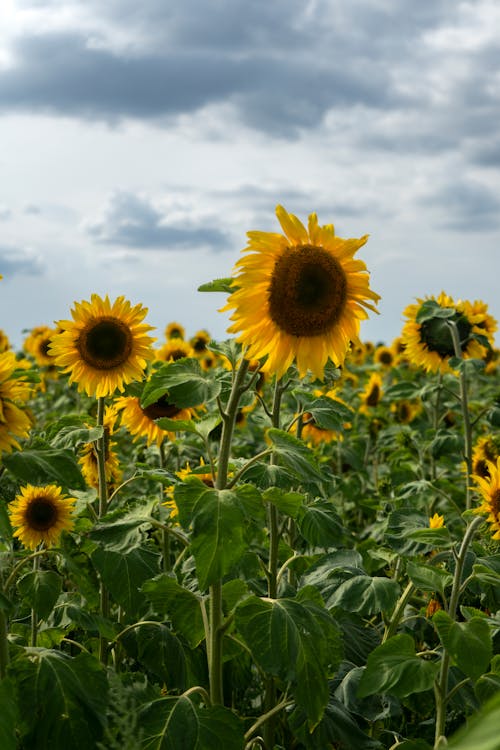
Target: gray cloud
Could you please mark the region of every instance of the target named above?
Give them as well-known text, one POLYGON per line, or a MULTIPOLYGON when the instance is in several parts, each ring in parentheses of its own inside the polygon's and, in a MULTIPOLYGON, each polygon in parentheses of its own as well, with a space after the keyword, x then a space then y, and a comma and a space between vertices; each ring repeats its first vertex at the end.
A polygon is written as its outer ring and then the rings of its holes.
POLYGON ((441 228, 464 232, 486 232, 498 229, 500 225, 500 199, 497 193, 485 185, 474 180, 466 180, 462 178, 445 184, 423 199, 422 204, 428 207, 439 205, 440 214, 446 216, 444 220, 440 219, 436 224, 441 228))
POLYGON ((5 206, 1 205, 0 206, 0 221, 5 221, 11 218, 12 214, 11 210, 5 206))
POLYGON ((182 249, 194 249, 204 246, 216 250, 226 249, 228 242, 228 237, 224 232, 212 226, 196 226, 187 222, 183 224, 168 224, 164 215, 147 199, 130 192, 118 191, 112 196, 102 221, 87 225, 87 233, 98 242, 136 249, 159 249, 163 250, 182 249))
POLYGON ((0 245, 0 272, 3 276, 5 280, 16 275, 38 275, 43 273, 44 267, 40 259, 37 255, 9 245, 0 245))

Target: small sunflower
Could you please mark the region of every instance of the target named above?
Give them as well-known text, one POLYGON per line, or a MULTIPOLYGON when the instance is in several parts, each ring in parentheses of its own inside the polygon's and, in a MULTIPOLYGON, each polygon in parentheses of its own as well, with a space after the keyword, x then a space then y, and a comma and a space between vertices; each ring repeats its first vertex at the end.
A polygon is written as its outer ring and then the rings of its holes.
POLYGON ((376 311, 372 303, 381 298, 369 288, 369 278, 365 264, 353 258, 356 252, 367 240, 367 236, 357 239, 342 239, 336 236, 332 225, 319 226, 315 212, 310 215, 307 230, 297 217, 278 206, 275 212, 285 234, 255 231, 248 232, 247 255, 236 263, 233 284, 234 289, 222 311, 232 310, 230 332, 238 334, 238 341, 248 347, 247 358, 267 358, 262 369, 280 378, 295 360, 301 378, 310 370, 316 378, 323 379, 324 368, 329 358, 337 365, 342 365, 351 341, 358 342, 360 320, 369 317, 365 308, 376 311))
POLYGON ((157 360, 166 362, 175 361, 184 358, 194 356, 194 352, 190 343, 178 337, 172 337, 158 350, 155 353, 157 360))
POLYGON ((6 333, 1 329, 0 330, 0 353, 2 353, 11 349, 11 344, 9 339, 6 333))
POLYGON ((49 353, 49 346, 53 335, 57 333, 57 329, 53 329, 45 325, 34 327, 24 341, 23 346, 24 350, 33 357, 36 363, 41 366, 54 366, 54 359, 49 353))
POLYGON ((470 303, 460 300, 456 302, 443 292, 437 297, 428 297, 424 300, 418 299, 416 304, 409 305, 404 312, 407 320, 403 328, 401 337, 405 347, 405 355, 408 360, 428 372, 446 372, 450 370, 448 362, 451 357, 456 356, 451 332, 447 320, 454 322, 458 330, 462 356, 466 358, 484 358, 486 350, 478 341, 473 338, 472 334, 487 334, 478 324, 484 321, 484 315, 473 311, 470 303), (418 318, 423 304, 428 300, 434 300, 441 308, 453 311, 450 317, 445 319, 436 316, 419 323, 418 318))
POLYGON ((27 485, 20 489, 20 493, 10 505, 8 510, 12 526, 15 528, 14 536, 18 538, 25 547, 34 550, 42 543, 47 547, 55 546, 58 542, 62 531, 71 531, 74 525, 73 516, 75 499, 63 495, 61 488, 55 485, 49 485, 42 487, 27 485))
POLYGON ((182 409, 169 402, 163 395, 158 401, 143 408, 138 397, 119 397, 114 404, 117 410, 121 412, 121 423, 134 437, 134 442, 142 437, 146 438, 148 447, 155 442, 159 447, 164 439, 174 440, 176 434, 162 429, 154 421, 165 416, 174 420, 188 420, 193 417, 194 411, 191 407, 182 409))
POLYGON ((495 463, 487 461, 488 476, 473 475, 472 477, 476 484, 482 499, 481 505, 474 509, 474 513, 487 515, 486 521, 490 526, 493 540, 500 540, 500 457, 498 457, 495 463))
POLYGON ((168 324, 165 329, 165 338, 168 339, 176 338, 183 339, 185 338, 185 329, 180 323, 172 321, 168 324))
POLYGON ((390 410, 396 421, 401 424, 409 424, 422 412, 423 408, 421 403, 412 401, 405 399, 401 399, 390 404, 390 410))
POLYGON ((437 528, 441 528, 444 527, 444 516, 439 514, 436 512, 433 516, 429 518, 429 528, 433 529, 437 528))
POLYGON ((376 347, 373 357, 373 361, 378 364, 385 368, 389 368, 393 366, 395 362, 395 358, 393 350, 391 348, 384 345, 380 345, 376 347))
POLYGON ((84 391, 90 396, 103 397, 114 393, 116 389, 123 392, 125 384, 135 380, 142 380, 147 361, 152 359, 154 355, 151 345, 153 340, 148 334, 152 327, 142 322, 148 310, 138 303, 133 307, 123 296, 118 297, 112 305, 107 295, 104 299, 93 293, 90 302, 84 301, 77 303, 72 311, 73 321, 64 320, 57 323, 61 331, 52 338, 49 351, 57 365, 64 368, 63 372, 70 373, 69 382, 77 382, 79 391, 84 391))
POLYGON ((21 378, 13 377, 15 370, 19 369, 15 354, 10 351, 0 353, 0 454, 9 453, 15 448, 20 448, 17 438, 27 438, 33 421, 24 408, 26 403, 30 396, 32 391, 31 385, 21 378))
POLYGON ((472 474, 486 478, 489 476, 488 463, 495 463, 500 454, 500 439, 494 436, 490 435, 478 438, 473 447, 472 454, 472 474))
POLYGON ((367 414, 370 410, 378 405, 382 397, 383 391, 382 382, 382 378, 377 372, 373 372, 370 377, 366 387, 360 395, 361 401, 361 405, 358 412, 367 414))
POLYGON ((210 342, 211 338, 210 334, 205 329, 197 331, 194 335, 190 340, 190 344, 196 357, 201 357, 206 355, 208 351, 207 347, 210 342))
MULTIPOLYGON (((123 473, 120 467, 118 455, 115 450, 116 442, 111 440, 114 430, 117 417, 116 409, 110 406, 106 406, 103 418, 104 437, 105 469, 106 482, 111 489, 120 483, 122 479, 123 473)), ((85 443, 80 452, 80 456, 78 460, 82 473, 87 485, 96 489, 99 489, 99 476, 98 463, 95 443, 85 443)))

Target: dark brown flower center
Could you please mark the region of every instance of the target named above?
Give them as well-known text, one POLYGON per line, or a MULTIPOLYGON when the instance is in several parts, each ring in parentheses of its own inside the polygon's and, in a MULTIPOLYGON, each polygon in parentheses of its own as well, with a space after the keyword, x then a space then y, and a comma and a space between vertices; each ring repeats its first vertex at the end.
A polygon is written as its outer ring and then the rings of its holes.
POLYGON ((51 341, 50 336, 49 338, 45 338, 40 340, 38 347, 39 352, 42 356, 47 357, 51 356, 50 355, 49 348, 51 341))
POLYGON ((347 298, 347 277, 339 261, 324 248, 310 245, 300 245, 295 247, 289 247, 275 263, 268 292, 269 308, 270 317, 281 330, 290 335, 309 337, 325 334, 338 322, 343 312, 347 298))
POLYGON ((381 352, 380 353, 378 357, 381 364, 388 365, 392 364, 393 360, 393 356, 391 352, 389 350, 385 350, 381 352))
POLYGON ((446 320, 454 322, 457 327, 461 351, 465 351, 467 346, 472 328, 471 324, 465 316, 457 312, 455 315, 448 319, 444 319, 435 317, 425 321, 421 324, 420 331, 420 337, 422 342, 426 344, 429 350, 436 352, 442 359, 454 356, 455 352, 451 330, 446 320))
POLYGON ((473 469, 473 473, 483 478, 489 478, 490 474, 486 460, 483 458, 479 458, 475 463, 473 469))
POLYGON ((169 403, 163 395, 158 401, 142 409, 143 412, 149 419, 154 420, 164 417, 171 418, 175 418, 180 413, 181 409, 173 404, 169 403))
POLYGON ((109 370, 123 365, 130 357, 133 345, 133 338, 130 328, 123 321, 110 316, 91 320, 81 332, 76 344, 81 357, 85 363, 98 370, 109 370))
POLYGON ((494 517, 496 521, 500 520, 500 489, 498 489, 492 493, 490 497, 489 504, 491 512, 494 517))
POLYGON ((57 507, 52 500, 46 497, 41 496, 35 498, 30 501, 26 511, 26 524, 31 530, 38 531, 46 531, 52 528, 56 523, 58 519, 58 514, 57 507))

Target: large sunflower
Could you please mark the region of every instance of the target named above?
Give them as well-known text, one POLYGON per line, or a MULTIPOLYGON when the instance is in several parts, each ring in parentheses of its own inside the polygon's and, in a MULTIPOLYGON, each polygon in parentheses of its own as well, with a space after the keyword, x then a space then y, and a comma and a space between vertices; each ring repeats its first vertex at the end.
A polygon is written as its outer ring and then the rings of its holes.
POLYGON ((493 540, 500 540, 500 456, 495 463, 487 461, 487 476, 473 475, 473 478, 477 485, 482 499, 481 505, 474 509, 474 513, 487 515, 486 521, 490 524, 493 540))
POLYGON ((0 354, 0 455, 4 452, 9 453, 14 448, 20 448, 17 438, 24 438, 28 436, 32 423, 30 416, 23 409, 32 391, 31 385, 20 378, 13 378, 14 371, 19 368, 14 352, 8 351, 0 354))
POLYGON ((119 397, 115 402, 116 409, 122 412, 121 417, 121 423, 134 437, 135 442, 142 437, 146 438, 148 447, 155 442, 159 447, 164 439, 175 439, 175 434, 162 429, 156 424, 155 420, 163 417, 167 417, 174 420, 188 420, 192 418, 194 411, 190 408, 182 409, 172 404, 164 397, 144 408, 141 406, 139 397, 119 397))
POLYGON ((358 342, 360 320, 368 317, 365 307, 376 311, 371 301, 376 302, 381 298, 369 288, 369 277, 364 262, 354 259, 354 254, 367 241, 367 236, 357 239, 342 239, 336 236, 332 225, 319 226, 315 212, 310 215, 307 230, 297 217, 278 206, 275 212, 285 234, 255 231, 248 232, 247 255, 236 262, 232 294, 223 310, 234 310, 231 318, 234 322, 228 330, 239 335, 237 340, 248 347, 247 357, 260 359, 267 356, 263 370, 281 377, 295 359, 301 377, 311 370, 315 377, 322 379, 326 362, 329 358, 337 365, 342 364, 351 341, 358 342))
POLYGON ((451 332, 447 320, 454 322, 458 330, 461 352, 463 358, 484 358, 486 350, 472 335, 479 334, 489 337, 489 332, 484 326, 486 319, 484 312, 473 309, 470 303, 461 300, 455 301, 449 296, 443 292, 436 298, 432 296, 417 300, 417 304, 409 305, 404 311, 407 321, 404 325, 401 336, 405 348, 404 355, 412 363, 428 372, 446 372, 450 370, 449 359, 456 356, 451 332), (433 317, 417 322, 424 303, 429 300, 434 300, 442 308, 454 311, 449 318, 433 317))
POLYGON ((26 485, 21 490, 9 507, 10 522, 15 529, 14 536, 18 538, 25 547, 34 550, 42 543, 47 547, 56 545, 63 530, 70 531, 74 525, 73 516, 75 499, 63 495, 61 488, 55 485, 49 485, 42 487, 26 485))
POLYGON ((104 299, 93 293, 90 302, 84 301, 76 303, 72 312, 73 321, 64 320, 57 322, 61 332, 53 337, 49 350, 56 364, 64 368, 63 372, 70 373, 69 382, 77 382, 79 391, 84 391, 90 396, 103 397, 111 394, 117 389, 123 392, 125 384, 135 380, 141 380, 148 360, 152 359, 154 355, 151 345, 154 340, 146 334, 153 328, 142 322, 148 310, 139 304, 133 306, 122 296, 118 297, 112 305, 107 295, 104 299))

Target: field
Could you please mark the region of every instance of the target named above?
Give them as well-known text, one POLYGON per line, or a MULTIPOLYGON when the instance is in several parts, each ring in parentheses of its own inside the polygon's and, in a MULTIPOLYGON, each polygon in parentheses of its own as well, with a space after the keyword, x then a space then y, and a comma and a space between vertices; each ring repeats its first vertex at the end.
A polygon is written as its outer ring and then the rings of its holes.
MULTIPOLYGON (((319 308, 309 289, 332 300, 332 288, 311 270, 294 300, 301 315, 286 321, 271 297, 289 293, 276 265, 267 321, 256 308, 261 272, 248 261, 236 290, 229 279, 206 284, 203 291, 228 292, 235 312, 235 336, 216 342, 203 329, 187 336, 181 323, 170 323, 154 343, 143 306, 96 297, 74 305, 73 320, 33 330, 15 355, 4 339, 0 356, 0 702, 0 746, 3 750, 180 749, 390 750, 496 750, 500 715, 500 553, 500 362, 493 338, 496 325, 483 302, 455 301, 443 294, 410 304, 402 336, 384 344, 356 339, 361 309, 377 301, 353 255, 357 248, 333 245, 309 220, 309 245, 299 245, 332 281, 341 276, 348 286, 335 300, 336 310, 319 308), (273 335, 289 326, 294 335, 273 335)), ((249 245, 265 254, 266 238, 257 237, 249 245)), ((298 260, 285 253, 288 280, 298 260)), ((280 217, 287 234, 304 232, 280 217)))

